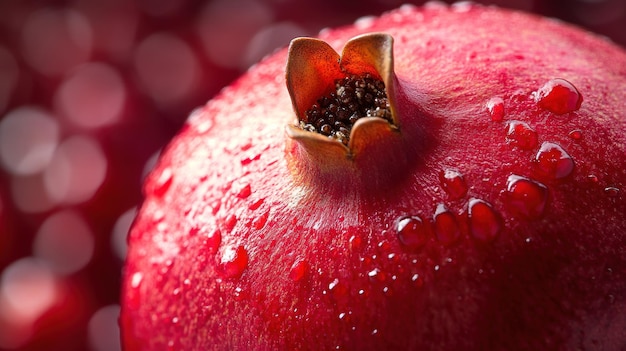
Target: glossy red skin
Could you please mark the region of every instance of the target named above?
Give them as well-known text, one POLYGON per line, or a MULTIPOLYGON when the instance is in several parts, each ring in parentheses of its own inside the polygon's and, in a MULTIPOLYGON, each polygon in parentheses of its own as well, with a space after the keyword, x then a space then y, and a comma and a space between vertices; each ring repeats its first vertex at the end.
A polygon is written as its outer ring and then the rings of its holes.
POLYGON ((145 186, 147 196, 132 230, 124 281, 121 322, 125 350, 405 350, 618 350, 626 345, 626 142, 626 53, 608 41, 555 21, 491 8, 403 9, 385 15, 376 21, 324 32, 320 35, 339 51, 346 40, 360 33, 384 31, 395 37, 395 69, 401 94, 402 120, 416 123, 413 162, 393 184, 385 183, 376 191, 365 192, 358 186, 343 189, 303 178, 294 160, 296 147, 285 135, 284 126, 295 119, 284 81, 285 50, 264 60, 194 115, 166 150, 145 186), (429 222, 441 202, 456 216, 461 235, 454 245, 442 245, 431 231, 424 247, 412 250, 402 246, 393 228, 398 218, 414 214, 429 222), (502 193, 511 173, 542 182, 548 189, 548 203, 541 219, 526 219, 508 210, 502 193), (551 78, 567 78, 585 98, 580 110, 559 116, 539 108, 530 95, 551 78), (541 179, 531 161, 543 141, 558 143, 575 161, 574 173, 560 180, 541 179), (493 241, 483 242, 470 235, 466 207, 472 197, 491 203, 501 219, 502 229, 493 241), (505 142, 507 120, 525 121, 537 132, 539 144, 532 150, 522 150, 505 142), (240 277, 225 278, 220 265, 224 251, 242 245, 248 253, 248 262, 240 277), (454 201, 442 189, 438 174, 449 167, 460 171, 469 189, 466 195, 454 201), (484 104, 496 95, 505 101, 504 122, 493 122, 484 104), (216 251, 208 237, 218 228, 222 239, 216 251), (304 260, 304 276, 290 272, 293 264, 304 260), (567 136, 575 128, 584 132, 580 141, 567 136), (604 188, 619 188, 612 197, 604 188))

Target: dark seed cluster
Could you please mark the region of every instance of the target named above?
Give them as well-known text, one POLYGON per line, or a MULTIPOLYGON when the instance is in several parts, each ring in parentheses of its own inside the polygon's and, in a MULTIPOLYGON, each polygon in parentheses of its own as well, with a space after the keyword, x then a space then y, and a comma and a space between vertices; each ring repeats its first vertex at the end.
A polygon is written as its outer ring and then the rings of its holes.
POLYGON ((335 82, 336 89, 327 96, 322 97, 305 113, 304 120, 300 121, 300 127, 305 130, 319 133, 338 140, 347 146, 352 127, 359 118, 366 117, 380 117, 392 122, 389 103, 384 83, 368 74, 363 76, 351 76, 340 79, 335 82))

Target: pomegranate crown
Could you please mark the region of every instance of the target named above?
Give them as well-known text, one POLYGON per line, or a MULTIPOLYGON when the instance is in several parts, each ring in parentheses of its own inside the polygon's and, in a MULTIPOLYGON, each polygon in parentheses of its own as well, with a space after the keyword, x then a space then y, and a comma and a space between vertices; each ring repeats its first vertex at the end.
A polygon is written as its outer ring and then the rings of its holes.
POLYGON ((340 56, 329 44, 321 40, 312 38, 296 38, 290 43, 286 72, 286 83, 297 119, 295 123, 288 125, 286 129, 288 136, 299 143, 311 155, 318 157, 341 157, 352 160, 368 146, 399 132, 395 93, 395 77, 393 67, 393 39, 390 35, 382 33, 372 33, 355 37, 346 43, 340 56))

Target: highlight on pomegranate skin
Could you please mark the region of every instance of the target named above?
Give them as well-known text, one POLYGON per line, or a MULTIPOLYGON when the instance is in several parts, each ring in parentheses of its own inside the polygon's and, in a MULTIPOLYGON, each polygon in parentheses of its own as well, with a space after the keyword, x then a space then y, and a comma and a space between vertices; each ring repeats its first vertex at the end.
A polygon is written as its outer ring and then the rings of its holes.
POLYGON ((626 54, 622 48, 571 25, 524 13, 465 2, 452 4, 430 3, 421 7, 407 5, 375 17, 363 18, 351 25, 325 30, 315 37, 295 37, 288 47, 264 58, 205 105, 195 110, 161 156, 145 183, 145 199, 130 230, 120 318, 123 344, 129 351, 246 349, 251 350, 556 350, 562 349, 619 350, 626 344, 626 254, 625 148, 626 102, 618 93, 626 84, 626 54))

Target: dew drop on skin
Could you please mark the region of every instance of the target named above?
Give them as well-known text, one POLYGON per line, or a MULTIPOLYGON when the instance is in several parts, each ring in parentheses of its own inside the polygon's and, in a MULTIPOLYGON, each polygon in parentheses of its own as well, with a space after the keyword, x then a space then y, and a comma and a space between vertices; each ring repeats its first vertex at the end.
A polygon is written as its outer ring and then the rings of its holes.
POLYGON ((557 144, 550 142, 543 142, 534 159, 534 162, 536 169, 540 175, 553 179, 561 179, 566 177, 572 173, 574 168, 574 160, 562 147, 557 144))
POLYGON ((228 231, 229 232, 233 230, 233 229, 237 223, 238 220, 235 214, 229 214, 224 220, 224 226, 227 232, 228 231))
POLYGON ((223 255, 221 259, 220 266, 222 274, 226 278, 239 278, 244 272, 248 265, 248 253, 246 249, 242 246, 235 247, 229 247, 225 250, 223 255))
POLYGON ((165 168, 160 174, 156 180, 152 192, 156 197, 162 198, 166 193, 170 187, 172 183, 173 179, 173 174, 171 168, 165 168))
POLYGON ((219 229, 214 229, 213 231, 208 234, 205 240, 205 248, 207 252, 208 253, 213 255, 218 252, 219 247, 221 244, 222 237, 221 232, 219 229))
POLYGON ((538 106, 555 114, 561 115, 578 110, 582 104, 583 98, 580 93, 572 83, 564 79, 557 78, 548 81, 543 86, 533 93, 534 99, 538 106))
POLYGON ((616 198, 619 197, 620 193, 620 189, 616 187, 611 186, 609 187, 604 188, 604 191, 606 195, 612 198, 616 198))
POLYGON ((435 212, 434 217, 434 227, 436 239, 447 247, 455 243, 458 239, 460 235, 459 227, 454 214, 447 209, 444 204, 439 204, 435 212))
POLYGON ((269 216, 269 211, 264 211, 261 215, 254 217, 250 223, 253 229, 258 230, 262 229, 266 224, 268 220, 269 216))
POLYGON ((300 281, 306 276, 308 269, 308 264, 306 260, 302 259, 297 259, 293 264, 290 269, 289 273, 289 277, 292 281, 296 282, 300 281))
POLYGON ((492 121, 496 122, 500 122, 503 120, 505 112, 504 109, 504 100, 500 97, 494 97, 489 99, 486 105, 487 110, 492 121))
POLYGON ((250 196, 252 192, 250 184, 244 183, 237 183, 234 187, 233 192, 235 196, 241 199, 244 199, 250 196))
POLYGON ((427 224, 418 216, 410 216, 408 217, 403 217, 398 220, 395 227, 398 239, 402 245, 410 249, 418 249, 424 246, 428 239, 427 232, 427 224))
POLYGON ((506 142, 511 145, 519 148, 525 150, 530 150, 536 147, 538 142, 538 138, 537 134, 534 129, 530 127, 527 123, 520 121, 512 121, 507 124, 506 131, 506 142))
POLYGON ((141 303, 141 299, 140 288, 143 281, 143 272, 135 272, 132 276, 130 282, 131 292, 126 295, 128 306, 132 309, 138 309, 141 303))
POLYGON ((348 287, 342 282, 337 278, 334 279, 334 280, 329 283, 328 288, 329 291, 335 299, 341 299, 345 298, 348 294, 348 287))
POLYGON ((582 131, 577 129, 578 130, 572 130, 568 135, 570 138, 576 141, 578 141, 582 139, 582 135, 583 135, 582 131))
POLYGON ((468 188, 463 176, 459 171, 452 169, 447 169, 440 172, 439 177, 440 182, 442 187, 450 197, 452 199, 459 199, 465 196, 467 193, 468 188))
POLYGON ((481 241, 488 242, 494 240, 501 230, 502 226, 499 216, 490 204, 483 200, 473 198, 469 200, 468 209, 468 216, 470 228, 470 231, 473 237, 481 241))
POLYGON ((528 178, 516 175, 510 175, 507 181, 506 189, 504 193, 504 200, 507 206, 514 212, 531 219, 539 218, 543 213, 545 209, 548 196, 548 189, 544 184, 534 181, 528 178))

